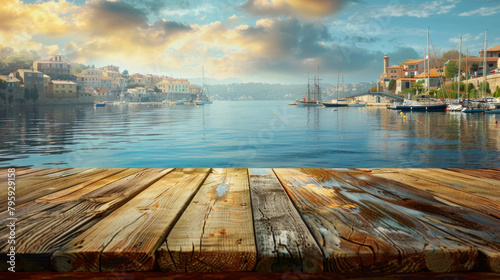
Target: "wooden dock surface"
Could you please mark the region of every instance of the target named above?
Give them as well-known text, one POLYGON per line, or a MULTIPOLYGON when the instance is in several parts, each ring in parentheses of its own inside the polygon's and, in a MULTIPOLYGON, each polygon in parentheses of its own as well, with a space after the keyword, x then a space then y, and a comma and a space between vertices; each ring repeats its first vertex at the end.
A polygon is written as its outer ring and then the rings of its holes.
MULTIPOLYGON (((16 172, 15 216, 7 211, 7 187, 0 189, 0 220, 16 217, 15 241, 16 271, 39 272, 134 272, 207 273, 249 272, 274 273, 372 273, 478 273, 487 272, 500 273, 500 169, 175 169, 99 169, 95 168, 39 169, 18 168, 16 172)), ((0 271, 8 271, 7 255, 11 250, 7 240, 11 230, 5 226, 0 229, 0 271)), ((0 182, 7 183, 7 169, 0 169, 0 182)))

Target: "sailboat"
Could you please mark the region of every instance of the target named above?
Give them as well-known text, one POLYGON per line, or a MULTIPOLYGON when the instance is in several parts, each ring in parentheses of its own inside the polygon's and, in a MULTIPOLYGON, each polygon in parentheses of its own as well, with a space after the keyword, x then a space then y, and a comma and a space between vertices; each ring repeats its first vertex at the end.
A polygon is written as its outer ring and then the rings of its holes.
MULTIPOLYGON (((337 98, 336 100, 332 100, 332 102, 324 102, 321 104, 325 107, 347 107, 348 105, 345 99, 339 99, 339 91, 340 75, 340 71, 338 74, 338 79, 336 89, 337 94, 337 98)), ((342 85, 342 91, 343 89, 343 83, 342 85)))
POLYGON ((310 107, 312 106, 316 107, 323 106, 320 100, 320 96, 319 77, 319 66, 318 69, 318 79, 314 78, 315 88, 311 93, 310 86, 309 82, 310 80, 308 76, 308 87, 307 96, 302 99, 304 100, 297 100, 296 102, 298 107, 310 107))
POLYGON ((202 65, 202 79, 203 87, 200 96, 193 102, 197 105, 211 104, 214 102, 210 100, 210 95, 209 97, 208 89, 206 85, 206 82, 204 74, 204 68, 202 65))
POLYGON ((461 58, 462 52, 461 54, 462 46, 462 35, 460 35, 459 53, 459 57, 458 76, 458 87, 457 98, 456 103, 452 103, 448 105, 447 110, 450 111, 462 111, 463 109, 462 103, 461 105, 460 102, 460 91, 461 71, 461 58))
MULTIPOLYGON (((432 100, 435 102, 431 103, 431 98, 426 98, 425 97, 426 101, 421 101, 409 100, 405 99, 402 105, 397 105, 395 109, 405 112, 445 112, 447 108, 447 105, 443 103, 438 103, 437 100, 432 100)), ((427 92, 429 92, 430 84, 430 71, 429 41, 429 30, 427 27, 427 62, 428 66, 427 73, 427 92)))
MULTIPOLYGON (((467 101, 467 107, 463 108, 462 112, 467 113, 484 113, 487 108, 488 104, 483 104, 483 102, 472 102, 469 98, 467 101)), ((485 30, 485 35, 484 50, 483 55, 484 59, 483 64, 483 83, 486 84, 487 66, 486 60, 487 52, 487 30, 485 30)), ((483 85, 483 92, 482 94, 484 98, 484 91, 485 87, 483 85)))

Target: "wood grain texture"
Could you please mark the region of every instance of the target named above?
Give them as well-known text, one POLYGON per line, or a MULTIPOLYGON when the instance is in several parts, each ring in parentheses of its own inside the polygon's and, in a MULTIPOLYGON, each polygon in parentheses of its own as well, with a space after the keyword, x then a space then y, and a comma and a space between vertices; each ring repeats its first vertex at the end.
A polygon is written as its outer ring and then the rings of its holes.
POLYGON ((156 250, 164 240, 168 232, 203 182, 209 173, 209 169, 177 169, 144 190, 131 200, 82 234, 74 239, 52 256, 52 263, 57 271, 147 271, 152 270, 155 264, 155 254, 156 250))
MULTIPOLYGON (((325 266, 326 270, 337 272, 405 272, 471 270, 477 263, 477 251, 472 246, 463 244, 454 240, 448 240, 449 236, 443 236, 424 224, 417 221, 409 214, 357 187, 355 183, 343 180, 330 170, 309 169, 303 170, 288 170, 276 169, 275 171, 287 190, 319 242, 323 247, 326 259, 325 266)), ((364 176, 364 171, 358 173, 364 176)))
MULTIPOLYGON (((28 266, 33 269, 32 265, 42 265, 38 269, 50 266, 50 255, 55 251, 96 223, 100 219, 122 205, 158 179, 167 173, 172 169, 150 169, 146 170, 138 169, 129 169, 101 180, 87 186, 91 191, 82 193, 77 191, 72 193, 61 192, 59 197, 56 193, 38 202, 33 202, 22 207, 27 207, 32 214, 16 223, 16 255, 24 257, 26 262, 17 267, 22 270, 21 265, 28 266)), ((2 228, 0 232, 1 256, 7 252, 7 246, 6 237, 8 229, 2 228)))
POLYGON ((386 172, 382 173, 376 172, 371 175, 399 182, 426 192, 434 196, 434 199, 438 200, 443 203, 451 206, 455 206, 465 208, 470 208, 491 215, 500 219, 500 201, 490 199, 489 197, 477 195, 471 192, 466 189, 454 187, 449 185, 416 177, 405 173, 405 170, 395 171, 393 172, 386 172))
POLYGON ((163 271, 197 272, 252 271, 255 267, 257 255, 253 228, 248 174, 246 169, 214 169, 169 234, 166 240, 158 250, 158 264, 163 271))
MULTIPOLYGON (((35 173, 17 177, 15 181, 16 205, 18 206, 30 201, 48 194, 53 193, 68 187, 91 180, 96 175, 107 170, 105 169, 91 169, 78 168, 74 169, 45 169, 35 173)), ((7 188, 0 188, 0 205, 5 205, 7 202, 7 188)))
POLYGON ((459 273, 429 273, 395 274, 379 273, 371 274, 349 273, 271 273, 249 272, 233 272, 211 273, 184 273, 162 272, 101 272, 95 273, 89 272, 67 273, 60 272, 58 273, 22 273, 16 274, 16 279, 37 280, 42 279, 46 280, 53 279, 59 279, 63 280, 72 279, 90 279, 99 280, 122 279, 172 280, 197 279, 210 280, 233 279, 256 280, 284 280, 288 279, 327 280, 355 280, 425 280, 429 279, 440 280, 495 280, 500 279, 500 273, 473 272, 459 273))
MULTIPOLYGON (((471 176, 481 178, 487 178, 495 180, 500 180, 500 172, 499 170, 485 169, 465 169, 449 168, 444 169, 447 170, 452 171, 471 176)), ((500 181, 499 184, 500 186, 500 181)))
MULTIPOLYGON (((350 184, 355 185, 382 200, 389 202, 402 211, 409 213, 416 219, 424 223, 434 229, 434 232, 440 232, 463 242, 471 245, 478 250, 479 254, 478 264, 483 268, 495 272, 500 272, 500 224, 498 219, 490 215, 482 213, 473 209, 450 205, 450 203, 437 199, 433 194, 395 181, 382 178, 373 175, 369 173, 357 172, 351 172, 343 173, 337 172, 336 176, 340 177, 350 184)), ((415 173, 427 176, 444 174, 443 173, 439 171, 430 170, 428 175, 425 169, 415 173)), ((407 169, 401 169, 400 172, 409 173, 407 169)), ((478 186, 484 186, 484 180, 483 183, 477 183, 478 186)), ((413 173, 417 171, 409 171, 413 173)), ((448 171, 445 174, 452 172, 448 171)))
POLYGON ((256 271, 265 272, 323 272, 323 254, 309 230, 301 218, 287 194, 271 169, 249 169, 253 216, 258 256, 256 271))
POLYGON ((475 194, 480 195, 495 201, 500 201, 500 188, 497 180, 487 179, 488 178, 482 179, 476 177, 470 176, 456 172, 433 168, 431 169, 382 169, 374 171, 374 173, 395 172, 399 172, 423 179, 438 183, 446 184, 459 189, 463 189, 475 194))

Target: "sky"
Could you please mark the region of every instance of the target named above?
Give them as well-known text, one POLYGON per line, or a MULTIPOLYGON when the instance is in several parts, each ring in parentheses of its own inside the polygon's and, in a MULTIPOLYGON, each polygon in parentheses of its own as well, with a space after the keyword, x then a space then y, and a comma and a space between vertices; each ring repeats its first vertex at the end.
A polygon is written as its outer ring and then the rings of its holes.
POLYGON ((498 26, 500 11, 500 0, 430 0, 411 1, 393 0, 195 0, 50 0, 3 0, 0 9, 0 47, 11 47, 17 50, 32 49, 43 55, 62 54, 70 61, 99 67, 111 64, 134 73, 166 75, 176 78, 200 78, 203 65, 206 77, 228 82, 254 82, 292 84, 307 83, 308 72, 312 76, 319 72, 323 82, 336 83, 338 73, 343 74, 346 83, 375 81, 383 69, 383 55, 389 55, 391 66, 407 59, 423 58, 427 42, 425 29, 430 28, 431 53, 458 49, 459 36, 463 34, 463 53, 467 44, 470 54, 477 56, 484 45, 484 32, 488 30, 488 48, 500 44, 500 30, 498 26))

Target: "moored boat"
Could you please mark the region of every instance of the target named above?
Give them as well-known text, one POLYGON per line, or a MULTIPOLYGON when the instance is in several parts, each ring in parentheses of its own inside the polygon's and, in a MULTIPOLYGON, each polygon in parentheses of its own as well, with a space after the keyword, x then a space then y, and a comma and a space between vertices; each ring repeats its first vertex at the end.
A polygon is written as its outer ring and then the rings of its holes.
POLYGON ((104 102, 98 102, 94 104, 94 107, 105 107, 106 105, 106 103, 104 102))

